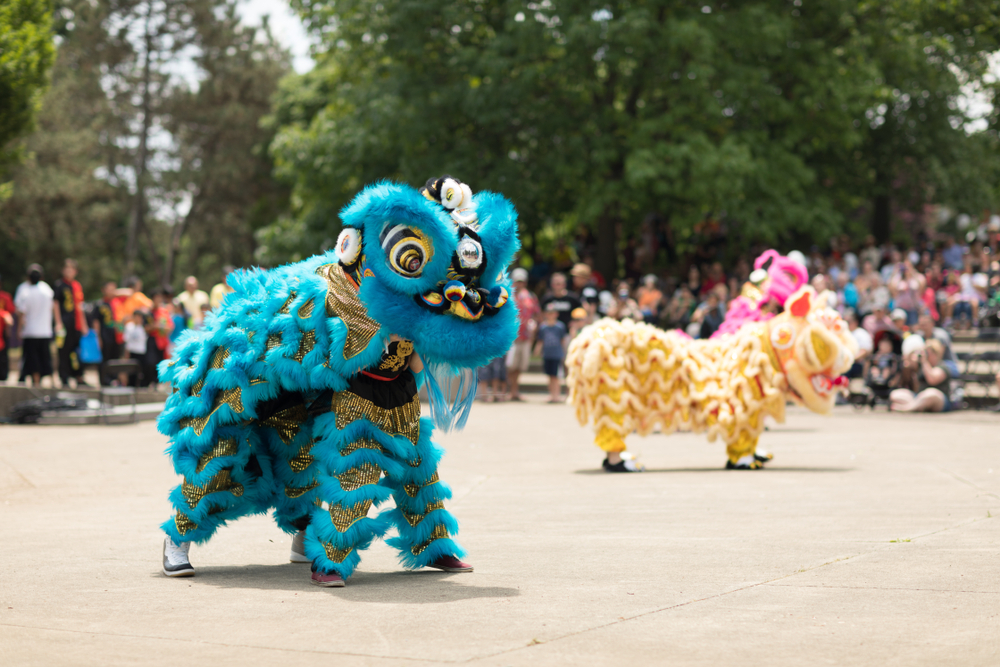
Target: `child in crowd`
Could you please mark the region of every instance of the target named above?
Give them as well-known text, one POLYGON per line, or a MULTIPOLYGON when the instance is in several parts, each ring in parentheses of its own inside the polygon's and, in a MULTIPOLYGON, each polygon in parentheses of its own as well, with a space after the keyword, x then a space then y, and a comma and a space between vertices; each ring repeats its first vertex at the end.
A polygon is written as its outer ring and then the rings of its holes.
POLYGON ((866 385, 872 391, 871 404, 873 408, 878 400, 888 401, 891 391, 897 387, 899 383, 901 358, 897 348, 901 342, 897 334, 893 331, 883 330, 876 334, 875 338, 876 353, 871 359, 866 378, 866 385))
POLYGON ((553 304, 549 304, 544 311, 542 325, 538 328, 535 355, 541 355, 543 359, 544 371, 549 377, 549 390, 550 394, 549 403, 561 403, 561 391, 559 375, 565 354, 565 350, 568 333, 566 327, 558 318, 559 313, 553 304))
POLYGON ((136 311, 129 318, 124 327, 124 339, 126 350, 126 358, 140 359, 147 353, 147 345, 148 335, 145 328, 145 318, 142 312, 136 311))

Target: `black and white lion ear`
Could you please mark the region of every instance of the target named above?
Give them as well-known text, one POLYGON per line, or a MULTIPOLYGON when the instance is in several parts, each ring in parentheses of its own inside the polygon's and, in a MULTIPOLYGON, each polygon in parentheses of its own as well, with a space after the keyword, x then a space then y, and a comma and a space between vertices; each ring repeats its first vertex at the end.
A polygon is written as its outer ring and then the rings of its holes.
POLYGON ((342 230, 337 240, 336 253, 338 259, 343 266, 350 266, 356 262, 360 254, 362 246, 361 232, 357 229, 348 227, 342 230))

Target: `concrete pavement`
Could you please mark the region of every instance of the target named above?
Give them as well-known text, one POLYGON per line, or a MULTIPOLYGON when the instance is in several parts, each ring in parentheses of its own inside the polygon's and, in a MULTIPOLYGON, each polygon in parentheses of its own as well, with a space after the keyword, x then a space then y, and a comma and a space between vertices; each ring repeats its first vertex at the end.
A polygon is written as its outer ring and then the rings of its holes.
POLYGON ((0 665, 401 665, 465 663, 476 665, 801 665, 1000 665, 1000 458, 997 446, 1000 417, 992 414, 892 415, 841 408, 829 419, 792 408, 787 422, 765 434, 762 445, 777 454, 769 469, 757 472, 723 471, 724 446, 690 434, 629 440, 651 471, 640 475, 607 475, 596 470, 602 455, 566 407, 533 403, 476 404, 467 430, 440 438, 448 450, 440 474, 455 490, 451 506, 476 573, 401 572, 389 547, 376 542, 345 589, 319 589, 308 583, 308 567, 286 562, 290 540, 265 517, 243 518, 191 553, 197 577, 173 581, 159 574, 161 536, 156 526, 169 516, 166 492, 177 481, 162 453, 166 443, 150 423, 105 427, 0 427, 0 665))

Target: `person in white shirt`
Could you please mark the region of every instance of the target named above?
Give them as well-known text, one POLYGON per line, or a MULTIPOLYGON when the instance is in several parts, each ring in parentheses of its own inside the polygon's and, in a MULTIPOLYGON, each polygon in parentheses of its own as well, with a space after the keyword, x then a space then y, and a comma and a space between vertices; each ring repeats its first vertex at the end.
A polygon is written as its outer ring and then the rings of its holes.
POLYGON ((138 359, 141 362, 147 351, 148 335, 145 328, 145 323, 142 313, 136 312, 129 321, 125 323, 123 336, 128 358, 138 359))
POLYGON ((28 280, 18 287, 15 297, 15 307, 19 316, 19 334, 22 339, 22 365, 20 380, 24 382, 29 375, 35 387, 40 386, 41 378, 52 375, 52 363, 50 345, 54 333, 53 322, 55 320, 55 333, 64 335, 64 331, 52 288, 42 280, 43 271, 41 265, 33 264, 28 267, 28 280))
POLYGON ((174 299, 175 303, 183 307, 191 321, 190 324, 191 328, 199 329, 203 319, 202 305, 210 305, 210 297, 203 291, 198 289, 199 285, 197 278, 193 276, 190 276, 185 279, 185 290, 174 299))

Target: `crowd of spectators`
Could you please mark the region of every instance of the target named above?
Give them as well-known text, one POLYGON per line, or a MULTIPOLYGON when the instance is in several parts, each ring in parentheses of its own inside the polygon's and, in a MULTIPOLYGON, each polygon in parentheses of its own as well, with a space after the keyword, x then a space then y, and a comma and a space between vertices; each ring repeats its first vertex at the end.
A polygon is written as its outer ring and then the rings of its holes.
POLYGON ((25 280, 17 286, 14 296, 4 291, 0 278, 0 383, 8 381, 10 374, 10 350, 21 347, 21 362, 16 381, 41 386, 43 378, 58 376, 62 388, 87 386, 83 373, 88 365, 97 366, 101 385, 149 386, 157 383, 156 364, 171 357, 174 342, 184 330, 201 328, 207 312, 218 305, 231 290, 225 280, 234 267, 225 267, 221 281, 208 294, 199 288, 197 277, 186 278, 184 291, 175 296, 169 288, 156 289, 151 297, 144 294, 142 281, 136 277, 127 278, 122 286, 110 281, 103 285, 100 298, 88 302, 77 279, 78 265, 73 259, 65 259, 58 281, 51 287, 45 280, 43 268, 37 264, 29 265, 25 280), (134 364, 118 365, 127 370, 120 372, 111 361, 130 359, 134 364), (53 344, 56 352, 54 365, 52 352, 53 344))
MULTIPOLYGON (((884 400, 897 410, 948 410, 962 399, 951 380, 959 374, 950 336, 952 331, 975 326, 996 326, 1000 302, 999 233, 961 243, 946 235, 902 248, 889 244, 879 245, 870 236, 856 247, 847 236, 834 238, 825 253, 814 246, 807 255, 793 251, 790 256, 805 264, 817 292, 828 291, 831 306, 843 314, 863 352, 851 375, 865 379, 874 400, 884 400)), ((645 224, 643 237, 629 243, 624 259, 625 278, 610 281, 593 268, 593 239, 584 231, 573 243, 557 242, 551 256, 511 270, 521 321, 517 339, 507 356, 481 368, 485 401, 521 400, 519 381, 534 354, 549 377, 549 401, 560 402, 563 362, 568 342, 585 326, 601 317, 649 322, 663 328, 680 328, 695 338, 708 338, 721 326, 730 301, 740 293, 751 272, 752 256, 740 257, 727 268, 718 258, 722 250, 707 243, 678 275, 676 263, 661 273, 637 271, 644 263, 648 266, 658 242, 645 224)), ((87 302, 77 279, 77 264, 68 258, 54 287, 45 282, 42 267, 33 263, 13 297, 0 287, 0 382, 9 376, 8 350, 22 347, 18 381, 37 384, 57 370, 61 386, 83 385, 83 367, 99 359, 101 384, 155 384, 157 362, 170 357, 173 343, 184 329, 200 329, 206 315, 230 290, 225 280, 232 267, 225 267, 222 279, 208 294, 200 289, 197 278, 188 276, 179 295, 163 287, 148 297, 139 278, 131 277, 122 285, 106 282, 99 299, 87 302), (138 361, 139 371, 128 376, 108 370, 108 362, 122 358, 138 361), (58 362, 53 366, 51 343, 54 339, 58 362)))
MULTIPOLYGON (((1000 264, 997 253, 1000 233, 964 244, 947 235, 902 248, 890 244, 878 245, 871 235, 856 247, 847 236, 834 238, 825 253, 814 247, 808 255, 794 251, 789 255, 807 266, 812 286, 819 292, 827 290, 830 303, 849 323, 863 353, 851 374, 867 379, 874 390, 882 389, 880 375, 887 375, 885 391, 878 394, 896 410, 947 410, 959 402, 962 390, 950 381, 958 376, 957 360, 951 345, 951 331, 996 325, 1000 302, 1000 264), (870 371, 882 340, 892 348, 893 363, 881 356, 873 378, 870 371), (904 354, 903 339, 910 339, 904 354)), ((520 267, 512 273, 522 317, 518 341, 507 360, 509 395, 499 389, 503 368, 493 363, 483 376, 489 383, 485 400, 520 400, 518 378, 527 368, 527 351, 535 344, 549 378, 550 400, 559 400, 560 365, 569 340, 583 327, 601 317, 649 322, 663 328, 680 328, 694 338, 709 338, 722 324, 729 304, 749 279, 754 256, 739 257, 728 269, 714 257, 695 257, 679 280, 674 272, 639 274, 633 269, 626 278, 608 282, 593 266, 592 255, 567 243, 557 243, 552 258, 535 261, 530 272, 520 267)))

